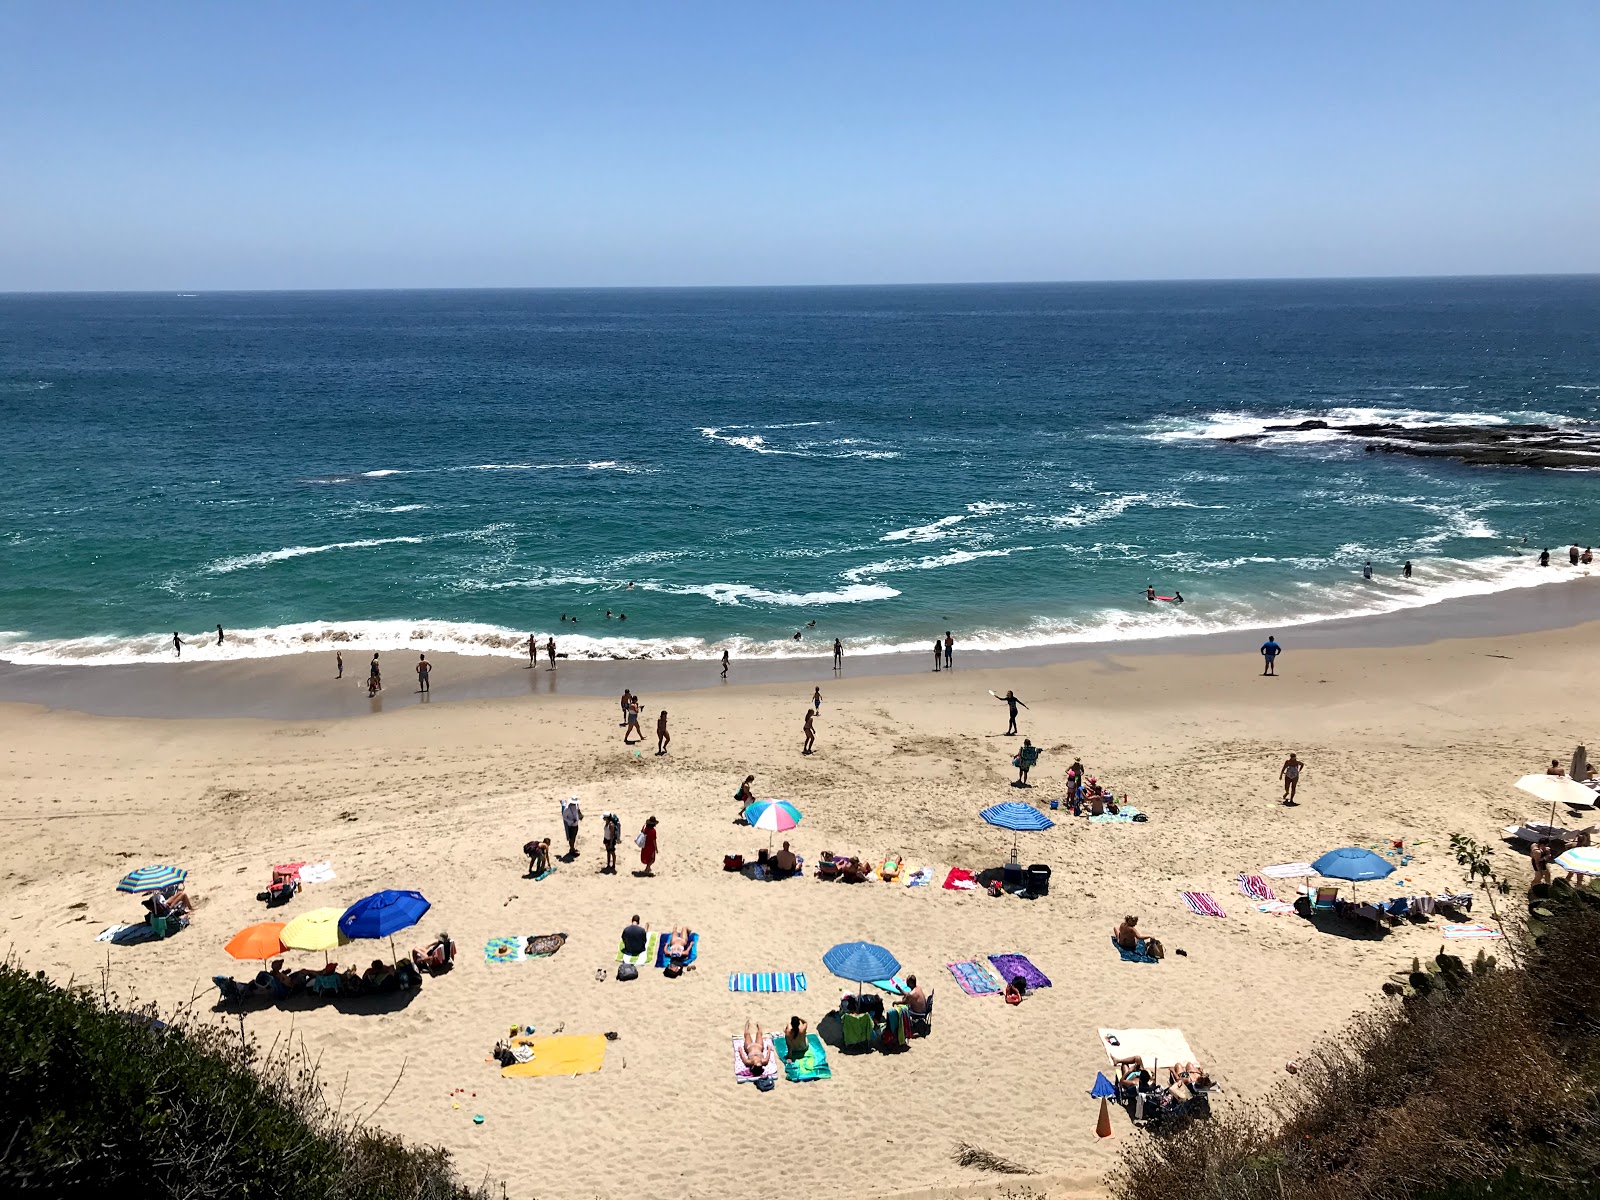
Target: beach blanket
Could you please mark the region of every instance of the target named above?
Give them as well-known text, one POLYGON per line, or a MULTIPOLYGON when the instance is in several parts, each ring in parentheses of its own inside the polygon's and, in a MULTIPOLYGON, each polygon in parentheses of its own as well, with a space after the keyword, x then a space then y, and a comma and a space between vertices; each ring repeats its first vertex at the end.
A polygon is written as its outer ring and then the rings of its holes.
POLYGON ((1130 950, 1120 945, 1114 935, 1109 939, 1124 962, 1146 963, 1153 964, 1159 961, 1145 953, 1146 939, 1140 938, 1136 940, 1136 949, 1130 950))
POLYGON ((1189 910, 1196 915, 1216 917, 1226 917, 1225 913, 1213 896, 1205 892, 1180 891, 1180 894, 1189 910))
POLYGON ((1253 906, 1257 911, 1271 915, 1283 916, 1296 914, 1292 903, 1276 900, 1254 904, 1253 906))
POLYGON ((998 971, 1002 979, 1008 982, 1017 976, 1023 976, 1029 990, 1051 986, 1051 981, 1022 954, 988 955, 990 961, 998 971))
POLYGON ((556 953, 566 942, 568 936, 565 932, 545 935, 533 935, 526 938, 525 956, 531 958, 547 957, 556 953))
POLYGON ((777 1052, 772 1035, 767 1035, 764 1040, 765 1045, 771 1056, 765 1068, 759 1076, 751 1071, 740 1058, 740 1049, 743 1036, 735 1035, 730 1042, 734 1058, 736 1082, 753 1082, 759 1077, 775 1078, 783 1061, 777 1052))
POLYGON ((525 938, 519 934, 514 936, 492 938, 486 943, 484 951, 485 962, 492 963, 519 962, 525 958, 525 938))
POLYGON ((910 873, 906 881, 906 887, 926 886, 932 883, 935 873, 931 867, 921 867, 910 873))
POLYGON ((908 995, 911 989, 906 985, 902 976, 897 974, 890 979, 870 981, 870 985, 882 991, 895 995, 908 995))
POLYGON ((299 879, 302 884, 317 884, 334 881, 337 875, 328 860, 319 863, 307 864, 301 864, 299 871, 299 879))
POLYGON ((789 1056, 786 1039, 782 1037, 775 1038, 775 1046, 779 1057, 783 1060, 785 1077, 789 1082, 801 1082, 831 1079, 831 1072, 824 1043, 819 1035, 812 1033, 808 1035, 808 1050, 802 1058, 794 1059, 789 1056))
POLYGON ((530 1060, 502 1066, 502 1077, 540 1077, 571 1076, 598 1071, 603 1067, 607 1041, 602 1033, 534 1038, 521 1037, 512 1039, 512 1047, 529 1046, 534 1054, 530 1060))
POLYGON ((941 886, 945 889, 971 891, 979 889, 974 874, 969 870, 958 868, 952 868, 941 886))
POLYGON ((1298 862, 1294 863, 1276 864, 1263 867, 1260 872, 1261 875, 1270 878, 1294 878, 1314 876, 1316 872, 1308 862, 1298 862))
POLYGON ((131 945, 154 939, 154 931, 147 922, 133 925, 110 925, 93 939, 98 942, 108 942, 119 945, 131 945))
POLYGON ((1502 938, 1503 934, 1489 926, 1481 923, 1468 923, 1466 924, 1446 924, 1443 928, 1442 933, 1445 938, 1487 939, 1497 939, 1502 938))
POLYGON ((293 862, 295 863, 277 864, 273 865, 272 871, 275 876, 283 876, 290 880, 303 883, 300 873, 302 868, 308 865, 304 862, 293 862))
POLYGON ((553 864, 533 877, 533 882, 540 882, 546 879, 556 871, 556 867, 553 864))
MULTIPOLYGON (((659 936, 654 966, 663 970, 669 963, 669 957, 667 951, 670 939, 670 933, 663 933, 659 936)), ((681 965, 687 965, 696 961, 700 936, 697 932, 691 932, 690 936, 689 951, 685 958, 671 960, 681 965)))
POLYGON ((775 972, 756 972, 752 973, 733 973, 729 975, 729 992, 755 993, 759 992, 772 993, 803 992, 807 989, 805 973, 775 972))
POLYGON ((1104 1049, 1112 1060, 1138 1055, 1146 1067, 1153 1072, 1158 1068, 1175 1064, 1200 1061, 1187 1041, 1182 1031, 1177 1029, 1112 1029, 1100 1028, 1098 1032, 1104 1049))
POLYGON ((1274 891, 1266 879, 1258 875, 1252 875, 1240 874, 1237 878, 1237 882, 1240 892, 1252 901, 1272 901, 1277 899, 1274 891))
POLYGON ((1141 815, 1140 810, 1130 805, 1119 805, 1119 812, 1115 814, 1104 812, 1098 815, 1091 815, 1086 818, 1092 823, 1133 823, 1136 816, 1141 815))
POLYGON ((639 955, 629 955, 625 953, 624 947, 620 938, 616 961, 631 964, 635 966, 646 965, 654 962, 658 951, 658 943, 661 935, 657 932, 648 932, 644 949, 639 955))
POLYGON ((947 968, 963 991, 972 996, 999 995, 1004 989, 1004 985, 987 965, 974 960, 946 963, 947 968))

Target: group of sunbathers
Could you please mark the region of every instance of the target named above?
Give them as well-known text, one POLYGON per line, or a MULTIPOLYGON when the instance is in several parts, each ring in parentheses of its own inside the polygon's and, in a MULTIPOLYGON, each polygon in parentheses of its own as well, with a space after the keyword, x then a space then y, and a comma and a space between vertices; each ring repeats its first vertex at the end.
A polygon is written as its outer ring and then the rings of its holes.
POLYGON ((1120 811, 1113 791, 1099 784, 1095 777, 1086 777, 1086 771, 1080 760, 1075 758, 1068 770, 1065 804, 1076 815, 1088 814, 1094 816, 1107 812, 1115 814, 1120 811))
MULTIPOLYGON (((674 978, 694 965, 689 960, 694 944, 694 932, 685 925, 680 925, 673 928, 664 941, 665 973, 674 978)), ((643 954, 648 944, 648 924, 642 924, 639 914, 635 914, 622 932, 621 945, 623 953, 635 957, 643 954)))
POLYGON ((286 971, 282 959, 275 960, 251 980, 239 981, 227 976, 214 976, 213 981, 226 1000, 240 1001, 259 1000, 278 1002, 303 994, 326 998, 389 994, 420 986, 423 973, 438 974, 450 969, 455 955, 455 944, 448 933, 443 933, 430 945, 413 949, 410 958, 391 965, 376 957, 365 971, 358 972, 353 964, 341 972, 338 963, 329 961, 321 968, 286 971))
POLYGON ((1143 1098, 1147 1115, 1171 1115, 1191 1101, 1196 1094, 1205 1092, 1212 1087, 1212 1081, 1199 1064, 1192 1062, 1171 1064, 1165 1067, 1166 1083, 1158 1086, 1155 1075, 1146 1067, 1141 1055, 1132 1055, 1111 1060, 1116 1070, 1119 1089, 1130 1088, 1143 1098))
MULTIPOLYGON (((757 1021, 752 1028, 752 1022, 747 1019, 742 1038, 737 1048, 740 1064, 753 1075, 763 1075, 772 1061, 773 1050, 768 1041, 768 1036, 757 1021)), ((797 1015, 792 1016, 783 1034, 787 1057, 793 1062, 805 1057, 809 1050, 807 1023, 797 1015)))
MULTIPOLYGON (((823 852, 817 873, 819 879, 838 879, 848 883, 857 883, 866 882, 872 879, 877 869, 873 862, 865 855, 853 856, 837 856, 829 852, 823 852)), ((898 856, 888 856, 898 863, 898 856)))

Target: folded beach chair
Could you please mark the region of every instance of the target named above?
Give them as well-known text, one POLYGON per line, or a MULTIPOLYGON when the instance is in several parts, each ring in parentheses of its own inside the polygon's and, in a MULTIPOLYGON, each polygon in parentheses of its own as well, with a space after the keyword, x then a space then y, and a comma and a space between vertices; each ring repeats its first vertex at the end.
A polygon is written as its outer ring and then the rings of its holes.
POLYGON ((866 1013, 847 1013, 839 1015, 843 1047, 847 1051, 863 1051, 872 1049, 875 1027, 872 1017, 866 1013))
POLYGON ((798 1059, 791 1058, 788 1053, 786 1039, 782 1037, 775 1038, 774 1042, 779 1056, 783 1059, 785 1078, 791 1082, 804 1082, 831 1079, 831 1072, 824 1043, 819 1035, 812 1033, 808 1035, 808 1048, 806 1054, 798 1059))

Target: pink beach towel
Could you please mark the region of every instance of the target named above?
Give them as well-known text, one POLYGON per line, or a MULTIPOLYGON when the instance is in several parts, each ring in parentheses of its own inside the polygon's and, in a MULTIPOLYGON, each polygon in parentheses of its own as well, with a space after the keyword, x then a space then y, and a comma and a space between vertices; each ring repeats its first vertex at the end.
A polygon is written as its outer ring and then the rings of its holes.
POLYGON ((1278 898, 1270 885, 1262 876, 1241 874, 1237 878, 1237 882, 1240 892, 1251 900, 1257 902, 1274 901, 1278 898))
POLYGON ((1186 906, 1196 915, 1216 917, 1224 917, 1227 915, 1213 896, 1208 893, 1202 892, 1182 891, 1180 893, 1186 906))
POLYGON ((944 881, 942 887, 949 890, 957 890, 972 891, 978 888, 974 874, 969 870, 958 868, 952 868, 944 881))

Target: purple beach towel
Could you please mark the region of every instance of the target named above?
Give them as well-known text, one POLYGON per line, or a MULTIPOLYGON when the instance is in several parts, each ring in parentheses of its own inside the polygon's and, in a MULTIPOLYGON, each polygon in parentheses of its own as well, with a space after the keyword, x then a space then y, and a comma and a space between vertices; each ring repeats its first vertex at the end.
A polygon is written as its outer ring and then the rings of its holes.
POLYGON ((1051 986, 1051 981, 1029 961, 1026 956, 1018 954, 989 955, 990 962, 994 965, 1008 984, 1015 976, 1021 975, 1030 989, 1034 989, 1051 986))

